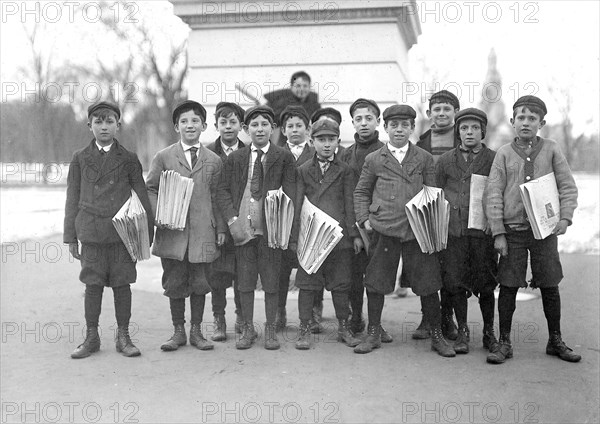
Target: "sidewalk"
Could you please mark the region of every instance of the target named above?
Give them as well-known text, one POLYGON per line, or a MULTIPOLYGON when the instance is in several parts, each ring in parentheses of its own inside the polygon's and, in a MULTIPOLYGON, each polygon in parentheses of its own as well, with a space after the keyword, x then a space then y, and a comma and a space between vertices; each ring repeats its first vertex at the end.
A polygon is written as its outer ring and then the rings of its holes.
MULTIPOLYGON (((112 334, 115 328, 111 289, 105 291, 101 318, 102 344, 100 352, 85 360, 70 360, 70 352, 83 340, 83 285, 78 281, 79 263, 72 260, 58 236, 46 240, 4 245, 2 253, 1 288, 2 341, 1 348, 1 380, 2 422, 138 422, 142 423, 201 422, 337 422, 368 423, 415 422, 583 423, 599 421, 599 261, 597 256, 562 255, 565 279, 561 285, 563 326, 566 343, 584 356, 580 364, 570 364, 544 354, 548 334, 538 292, 532 300, 518 302, 513 337, 515 356, 504 365, 494 366, 485 363, 486 352, 481 348, 481 319, 476 299, 470 299, 471 354, 445 359, 430 351, 429 341, 413 341, 410 336, 420 321, 419 300, 414 295, 403 299, 387 296, 382 322, 395 341, 368 355, 357 355, 335 340, 336 324, 329 299, 325 305, 326 334, 316 336, 311 350, 304 353, 293 348, 296 333, 297 301, 293 298, 288 304, 289 329, 279 336, 283 347, 278 351, 265 351, 262 336, 249 351, 235 350, 233 302, 230 298, 227 306, 230 340, 215 344, 215 351, 201 352, 187 345, 175 353, 160 352, 159 346, 171 335, 168 302, 159 289, 139 290, 160 283, 160 264, 155 261, 138 265, 140 284, 133 285, 132 334, 143 355, 139 358, 125 358, 115 352, 112 334)), ((264 322, 264 304, 257 294, 255 318, 258 323, 264 322)), ((204 317, 209 325, 213 318, 208 297, 204 317)))

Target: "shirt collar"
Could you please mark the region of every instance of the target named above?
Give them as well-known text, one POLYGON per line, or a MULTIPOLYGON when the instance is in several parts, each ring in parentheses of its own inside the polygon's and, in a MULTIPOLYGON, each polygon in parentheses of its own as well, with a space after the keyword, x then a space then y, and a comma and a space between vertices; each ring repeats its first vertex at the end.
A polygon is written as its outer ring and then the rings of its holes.
POLYGON ((307 141, 305 141, 297 145, 294 144, 287 141, 288 147, 289 147, 291 151, 291 149, 302 149, 302 151, 307 143, 307 141))
POLYGON ((238 142, 235 143, 231 146, 226 145, 222 140, 220 141, 223 152, 227 152, 230 148, 232 152, 238 150, 238 142))
POLYGON ((388 148, 390 151, 390 152, 394 153, 399 152, 397 153, 402 153, 406 154, 408 150, 409 144, 411 142, 407 142, 403 147, 399 148, 394 147, 391 143, 388 143, 388 148))
POLYGON ((103 150, 108 153, 109 152, 111 148, 114 143, 114 142, 107 146, 101 146, 96 140, 95 143, 99 151, 102 150, 103 150))
MULTIPOLYGON (((261 149, 265 155, 267 153, 270 147, 271 142, 269 142, 265 145, 267 146, 262 147, 261 149)), ((251 144, 251 151, 254 152, 258 150, 258 148, 253 144, 251 144)))
POLYGON ((191 145, 191 146, 184 143, 180 141, 181 144, 185 153, 186 151, 190 150, 192 147, 196 147, 199 151, 200 147, 200 142, 196 143, 195 145, 191 145))

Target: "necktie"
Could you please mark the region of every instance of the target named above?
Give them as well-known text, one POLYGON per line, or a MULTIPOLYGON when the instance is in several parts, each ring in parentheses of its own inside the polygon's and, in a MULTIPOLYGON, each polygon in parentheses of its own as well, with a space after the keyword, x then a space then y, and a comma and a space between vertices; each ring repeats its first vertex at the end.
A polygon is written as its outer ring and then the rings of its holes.
POLYGON ((467 157, 467 161, 469 164, 473 162, 474 155, 472 150, 471 149, 468 153, 467 157))
POLYGON ((251 190, 252 198, 256 200, 260 199, 262 194, 263 174, 262 158, 263 152, 261 149, 258 149, 256 159, 254 163, 253 172, 251 182, 251 190))
POLYGON ((190 151, 191 159, 191 168, 193 169, 195 166, 197 162, 197 154, 198 148, 194 147, 192 147, 188 150, 190 151))
POLYGON ((319 166, 320 164, 321 171, 323 175, 325 174, 329 167, 331 162, 329 160, 325 160, 318 158, 319 166))

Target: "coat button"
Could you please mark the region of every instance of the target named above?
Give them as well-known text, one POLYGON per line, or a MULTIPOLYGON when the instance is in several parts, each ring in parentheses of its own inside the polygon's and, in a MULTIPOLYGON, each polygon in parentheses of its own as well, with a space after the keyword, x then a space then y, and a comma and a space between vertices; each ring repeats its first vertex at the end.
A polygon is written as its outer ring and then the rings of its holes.
POLYGON ((393 201, 395 198, 395 196, 392 195, 391 198, 393 201))
POLYGON ((249 215, 248 214, 247 219, 251 219, 251 215, 249 215))
POLYGON ((527 157, 526 159, 529 163, 531 161, 530 157, 527 157))
POLYGON ((114 184, 114 182, 115 181, 111 180, 110 179, 109 184, 114 184))
POLYGON ((99 186, 97 185, 94 186, 95 189, 99 189, 99 186))
POLYGON ((254 199, 252 198, 251 197, 250 202, 254 202, 254 199))
POLYGON ((453 209, 457 210, 459 208, 457 206, 453 206, 453 209))
POLYGON ((532 178, 530 176, 526 176, 526 180, 530 180, 532 178))

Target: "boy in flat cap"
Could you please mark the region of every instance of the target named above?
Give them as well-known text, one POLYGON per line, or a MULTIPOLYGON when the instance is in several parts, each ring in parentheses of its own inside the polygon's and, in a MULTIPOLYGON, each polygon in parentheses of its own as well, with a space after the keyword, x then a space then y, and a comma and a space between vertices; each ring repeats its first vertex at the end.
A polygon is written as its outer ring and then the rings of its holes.
POLYGON ((499 364, 512 357, 513 351, 510 336, 512 320, 516 305, 516 297, 519 287, 527 287, 526 276, 528 261, 530 257, 532 278, 529 287, 541 289, 543 309, 547 321, 549 337, 545 352, 568 362, 577 362, 581 360, 581 356, 573 352, 562 340, 560 324, 561 312, 561 301, 558 287, 563 275, 557 245, 557 236, 564 234, 571 223, 577 203, 578 190, 568 164, 555 141, 536 136, 538 132, 545 124, 546 106, 542 100, 534 96, 525 96, 518 99, 513 106, 513 117, 510 121, 517 135, 512 143, 500 147, 495 157, 487 183, 486 212, 494 240, 495 249, 501 254, 498 271, 498 281, 500 288, 498 304, 500 335, 499 342, 487 358, 488 363, 499 364), (554 172, 560 201, 559 220, 551 235, 541 240, 535 239, 522 202, 519 185, 554 172))
POLYGON ((114 138, 120 126, 120 111, 117 105, 102 101, 88 107, 88 126, 94 137, 90 144, 74 153, 69 167, 63 236, 64 242, 68 244, 71 255, 81 263, 80 281, 86 285, 84 305, 87 330, 85 340, 70 356, 75 359, 87 357, 100 349, 100 339, 98 328, 104 287, 111 287, 113 291, 117 325, 116 344, 117 351, 128 357, 139 356, 141 351, 132 343, 128 330, 131 316, 131 294, 130 285, 136 281, 136 266, 112 223, 112 219, 131 195, 131 190, 135 191, 146 211, 148 218, 149 239, 151 244, 153 237, 153 216, 142 174, 142 167, 136 154, 126 149, 114 138))
POLYGON ((362 172, 354 193, 354 200, 357 223, 373 234, 371 240, 371 257, 367 267, 364 281, 368 302, 368 334, 366 339, 354 349, 355 353, 368 353, 381 346, 381 316, 386 294, 393 292, 397 273, 389 271, 397 269, 401 256, 403 261, 401 280, 404 287, 409 287, 422 299, 424 318, 430 324, 432 341, 431 347, 441 355, 448 357, 455 356, 454 350, 443 337, 440 325, 440 306, 438 292, 442 285, 439 259, 437 253, 427 254, 422 252, 411 228, 405 210, 405 205, 426 185, 435 186, 434 164, 431 154, 410 143, 409 138, 413 132, 416 113, 409 105, 394 105, 383 111, 384 127, 389 137, 389 143, 366 157, 362 172))
MULTIPOLYGON (((227 303, 225 290, 233 285, 236 318, 235 331, 241 333, 242 329, 241 306, 235 276, 235 250, 231 236, 227 230, 226 242, 220 248, 221 255, 211 264, 212 275, 210 279, 212 307, 214 318, 214 332, 210 340, 217 341, 225 341, 227 337, 227 329, 225 317, 225 310, 227 303)), ((237 137, 243 126, 244 109, 237 104, 226 102, 219 102, 216 107, 215 116, 215 127, 219 133, 219 137, 214 142, 207 145, 207 149, 218 155, 223 162, 232 152, 245 147, 245 144, 237 137)))
POLYGON ((487 121, 486 113, 476 108, 468 108, 457 113, 455 119, 455 131, 462 143, 454 149, 443 154, 436 165, 436 178, 438 186, 444 190, 445 197, 450 204, 450 213, 447 248, 441 252, 443 285, 451 301, 458 324, 458 336, 454 344, 455 353, 465 354, 469 352, 469 343, 470 337, 467 322, 468 297, 473 294, 479 298, 479 303, 484 325, 483 330, 483 346, 490 351, 497 342, 494 332, 494 290, 496 286, 497 258, 489 229, 468 229, 471 179, 472 174, 488 176, 496 153, 481 143, 485 137, 487 121))
MULTIPOLYGON (((337 122, 338 126, 341 125, 342 119, 341 113, 337 109, 329 107, 321 108, 315 111, 311 116, 311 125, 317 121, 323 119, 331 119, 337 122)), ((338 143, 338 146, 335 152, 336 155, 342 155, 345 148, 338 143)))
MULTIPOLYGON (((339 142, 339 125, 331 119, 325 119, 314 123, 311 132, 311 140, 316 152, 312 159, 298 168, 297 177, 297 193, 294 224, 292 234, 292 241, 297 241, 300 229, 300 215, 305 196, 315 206, 339 222, 344 236, 315 273, 309 275, 301 266, 296 275, 296 286, 300 289, 298 303, 300 322, 299 338, 296 344, 296 349, 305 350, 310 348, 310 323, 313 313, 314 298, 319 295, 323 288, 331 291, 336 317, 338 321, 338 340, 353 348, 361 342, 354 337, 348 327, 349 307, 348 293, 351 281, 351 263, 353 259, 353 250, 357 253, 363 249, 363 243, 356 228, 353 201, 353 192, 355 185, 355 176, 350 167, 335 156, 335 149, 339 142)), ((296 247, 294 242, 292 248, 296 247)))
MULTIPOLYGON (((282 147, 293 154, 295 161, 295 166, 298 167, 314 157, 314 147, 308 142, 309 118, 304 108, 297 105, 295 106, 287 106, 280 115, 281 129, 282 133, 286 136, 287 140, 282 147)), ((298 268, 298 262, 295 252, 289 249, 282 251, 282 260, 279 278, 279 289, 278 308, 276 318, 276 325, 277 329, 282 329, 286 327, 287 323, 286 305, 291 272, 293 268, 298 268)))
POLYGON ((257 336, 253 322, 254 293, 259 275, 265 295, 266 326, 265 330, 265 348, 270 350, 279 349, 280 345, 277 339, 275 323, 278 301, 279 279, 282 249, 269 248, 267 228, 264 211, 264 201, 267 191, 281 188, 294 202, 295 198, 295 162, 292 153, 269 142, 269 138, 274 127, 274 112, 269 106, 257 106, 247 110, 244 119, 244 129, 249 135, 252 141, 251 146, 234 152, 225 161, 223 174, 219 185, 218 198, 219 206, 229 227, 236 249, 237 280, 239 289, 244 326, 241 338, 236 343, 237 349, 249 349, 257 336))
MULTIPOLYGON (((442 90, 433 94, 429 100, 429 105, 426 113, 432 124, 430 129, 421 135, 419 140, 416 145, 433 155, 435 164, 442 154, 455 148, 460 144, 460 140, 454 129, 454 118, 460 107, 459 99, 452 93, 446 90, 442 90)), ((442 317, 442 329, 444 336, 452 340, 456 339, 458 335, 457 330, 453 317, 453 307, 444 287, 441 291, 442 317)), ((412 336, 415 339, 426 339, 430 337, 430 331, 424 318, 412 336)))
POLYGON ((203 337, 201 329, 205 303, 205 295, 210 292, 210 265, 220 254, 218 247, 224 243, 226 227, 215 200, 217 187, 222 167, 222 161, 216 154, 203 147, 199 140, 201 134, 206 128, 206 111, 202 105, 192 100, 187 100, 177 104, 173 111, 172 117, 175 130, 179 135, 179 141, 158 152, 153 159, 147 179, 147 186, 153 211, 156 211, 162 171, 171 170, 178 172, 182 177, 192 178, 194 185, 184 231, 165 228, 157 225, 156 238, 152 253, 160 258, 163 270, 162 281, 165 296, 169 297, 170 309, 174 332, 171 338, 160 347, 164 351, 174 351, 187 343, 185 328, 185 300, 189 296, 191 313, 190 344, 200 350, 211 350, 215 346, 203 337))

